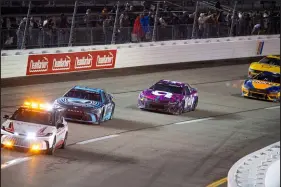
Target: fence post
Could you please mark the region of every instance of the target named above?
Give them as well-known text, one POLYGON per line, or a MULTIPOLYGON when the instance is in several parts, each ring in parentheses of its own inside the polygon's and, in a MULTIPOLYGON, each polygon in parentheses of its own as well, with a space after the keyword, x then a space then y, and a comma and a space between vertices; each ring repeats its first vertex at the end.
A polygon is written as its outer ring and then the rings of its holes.
POLYGON ((230 37, 234 35, 233 34, 234 22, 236 9, 237 1, 235 1, 234 7, 232 15, 232 19, 230 31, 229 35, 230 37))
POLYGON ((73 41, 73 36, 75 25, 75 18, 78 6, 78 0, 76 0, 75 3, 73 14, 72 19, 70 33, 69 37, 69 41, 68 45, 70 48, 73 44, 72 45, 73 41))
POLYGON ((196 31, 197 18, 198 12, 198 7, 199 3, 197 0, 196 5, 194 17, 193 27, 192 32, 192 39, 196 38, 195 37, 196 31))
POLYGON ((120 3, 118 0, 117 4, 116 13, 114 24, 112 36, 112 39, 111 44, 115 44, 116 42, 116 34, 118 22, 119 8, 120 3))
POLYGON ((158 21, 159 9, 160 3, 158 0, 157 4, 156 13, 154 19, 154 24, 152 36, 152 42, 155 42, 156 40, 157 25, 158 21))
POLYGON ((26 43, 27 31, 29 27, 29 24, 30 20, 29 22, 30 18, 29 20, 31 8, 31 1, 29 1, 29 6, 26 18, 26 22, 24 31, 23 38, 21 46, 21 49, 23 49, 27 46, 25 46, 26 43))

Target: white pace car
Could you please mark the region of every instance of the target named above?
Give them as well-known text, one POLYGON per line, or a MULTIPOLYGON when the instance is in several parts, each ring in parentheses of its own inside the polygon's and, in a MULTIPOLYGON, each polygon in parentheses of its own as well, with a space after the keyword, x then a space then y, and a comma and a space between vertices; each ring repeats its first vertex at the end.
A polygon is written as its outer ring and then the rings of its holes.
POLYGON ((33 152, 45 152, 48 154, 53 155, 57 147, 59 148, 65 149, 68 132, 68 127, 67 122, 63 119, 63 110, 54 109, 49 105, 32 102, 25 102, 24 105, 17 109, 11 117, 6 115, 3 117, 7 120, 2 124, 1 131, 1 146, 5 148, 18 148, 16 147, 27 149, 33 152))

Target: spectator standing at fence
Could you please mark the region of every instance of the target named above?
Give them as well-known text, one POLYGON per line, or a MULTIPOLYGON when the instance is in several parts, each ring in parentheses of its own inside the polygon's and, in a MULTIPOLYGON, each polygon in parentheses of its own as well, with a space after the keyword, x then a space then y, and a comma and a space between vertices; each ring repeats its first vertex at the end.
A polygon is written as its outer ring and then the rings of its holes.
POLYGON ((150 19, 148 15, 146 15, 142 14, 140 19, 141 27, 144 33, 145 40, 149 40, 151 37, 151 32, 149 20, 150 19))
POLYGON ((204 38, 208 37, 209 33, 209 24, 211 24, 207 21, 210 21, 211 18, 212 20, 213 14, 206 16, 205 13, 200 13, 200 15, 198 19, 198 37, 200 38, 204 38))
POLYGON ((270 27, 270 22, 269 24, 270 20, 269 21, 270 12, 265 11, 263 14, 263 22, 264 34, 268 34, 269 29, 270 31, 269 25, 270 27))
POLYGON ((94 16, 92 14, 91 9, 87 9, 86 13, 84 17, 84 22, 86 26, 86 40, 88 41, 92 41, 92 34, 94 34, 93 31, 93 27, 97 26, 96 25, 94 22, 94 16))
POLYGON ((250 25, 252 25, 251 22, 251 18, 249 14, 250 13, 245 13, 244 19, 245 23, 245 33, 243 34, 248 35, 250 35, 252 26, 250 25))
POLYGON ((54 43, 54 39, 55 25, 52 18, 50 17, 48 17, 45 21, 44 19, 43 26, 44 38, 43 45, 47 47, 51 47, 54 43))
POLYGON ((119 42, 122 43, 126 43, 130 42, 130 19, 128 14, 126 10, 125 12, 122 13, 119 18, 119 42))
POLYGON ((14 32, 11 30, 13 29, 12 26, 12 22, 10 18, 1 18, 1 23, 2 23, 1 25, 3 30, 1 30, 6 32, 2 33, 2 38, 4 39, 0 39, 4 42, 5 41, 4 45, 7 46, 11 46, 9 45, 13 44, 15 36, 14 38, 14 32))
POLYGON ((244 13, 240 12, 238 14, 238 35, 240 36, 244 36, 245 34, 245 24, 244 13))
POLYGON ((172 18, 171 22, 172 28, 172 35, 173 33, 172 39, 175 40, 173 39, 178 39, 180 35, 180 30, 179 32, 180 28, 180 20, 177 14, 173 13, 172 14, 172 18))
POLYGON ((103 31, 105 40, 105 44, 110 44, 112 39, 113 29, 113 23, 112 25, 113 17, 111 16, 107 16, 106 19, 103 20, 103 31))
POLYGON ((138 42, 142 41, 143 37, 144 37, 144 33, 142 29, 140 19, 141 21, 141 15, 139 15, 135 20, 133 30, 131 37, 132 42, 138 42))
POLYGON ((29 45, 27 46, 34 48, 32 47, 37 47, 38 45, 39 30, 39 26, 37 22, 35 21, 33 17, 30 18, 29 26, 29 30, 28 34, 29 32, 28 39, 29 39, 28 43, 29 45))
POLYGON ((59 31, 58 34, 58 40, 59 46, 67 46, 69 39, 70 28, 70 24, 69 24, 66 16, 62 13, 60 16, 59 20, 58 18, 58 23, 57 23, 59 31))
POLYGON ((262 14, 258 11, 254 14, 253 19, 253 26, 251 34, 253 35, 258 34, 259 34, 262 29, 262 14))

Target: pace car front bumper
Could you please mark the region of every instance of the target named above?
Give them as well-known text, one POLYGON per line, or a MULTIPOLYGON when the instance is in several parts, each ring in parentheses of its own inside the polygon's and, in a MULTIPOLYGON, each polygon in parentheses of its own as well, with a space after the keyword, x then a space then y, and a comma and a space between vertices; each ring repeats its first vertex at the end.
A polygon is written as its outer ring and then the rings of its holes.
POLYGON ((1 134, 1 145, 7 148, 20 148, 27 149, 33 151, 43 151, 48 150, 49 146, 49 140, 46 138, 27 139, 26 136, 2 134, 2 131, 1 134))
POLYGON ((138 102, 138 108, 143 109, 157 111, 168 113, 173 113, 179 110, 179 108, 177 104, 171 104, 167 102, 163 103, 165 102, 155 102, 151 100, 143 100, 139 99, 138 102))

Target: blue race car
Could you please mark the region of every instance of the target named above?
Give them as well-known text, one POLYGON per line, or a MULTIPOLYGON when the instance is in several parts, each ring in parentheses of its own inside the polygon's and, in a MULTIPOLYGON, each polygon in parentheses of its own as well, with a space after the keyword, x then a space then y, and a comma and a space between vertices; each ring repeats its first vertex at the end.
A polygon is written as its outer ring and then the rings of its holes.
POLYGON ((70 121, 90 123, 95 124, 100 124, 107 120, 111 120, 113 117, 115 107, 115 103, 111 94, 107 93, 102 89, 96 88, 92 88, 77 86, 75 86, 72 88, 60 98, 56 99, 53 104, 55 108, 60 108, 64 110, 64 118, 70 121))

